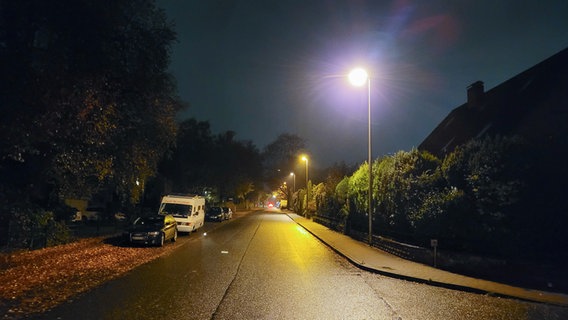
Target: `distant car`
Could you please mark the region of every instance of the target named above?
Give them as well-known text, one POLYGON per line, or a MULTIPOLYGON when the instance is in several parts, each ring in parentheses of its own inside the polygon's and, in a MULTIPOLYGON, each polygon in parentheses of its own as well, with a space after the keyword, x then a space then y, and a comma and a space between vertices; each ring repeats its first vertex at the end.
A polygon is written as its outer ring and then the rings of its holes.
POLYGON ((233 213, 231 208, 227 207, 222 207, 222 209, 225 215, 225 219, 227 219, 227 220, 232 218, 233 213))
POLYGON ((81 212, 81 219, 84 221, 95 221, 102 220, 105 209, 101 207, 88 207, 85 211, 81 212))
POLYGON ((222 209, 221 207, 216 206, 214 207, 210 207, 206 212, 205 218, 210 221, 221 221, 225 220, 225 214, 222 209))
POLYGON ((175 243, 177 239, 178 234, 176 221, 172 215, 150 215, 152 216, 141 217, 137 218, 134 222, 125 232, 124 236, 129 243, 136 244, 163 246, 168 239, 175 243))
POLYGON ((114 214, 114 219, 117 221, 126 221, 127 219, 127 218, 126 214, 125 214, 121 212, 118 212, 114 214))

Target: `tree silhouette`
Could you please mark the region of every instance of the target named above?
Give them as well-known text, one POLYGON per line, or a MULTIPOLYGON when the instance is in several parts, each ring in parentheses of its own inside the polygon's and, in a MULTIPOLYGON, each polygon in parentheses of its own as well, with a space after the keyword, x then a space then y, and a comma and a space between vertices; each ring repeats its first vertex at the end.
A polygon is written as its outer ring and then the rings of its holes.
POLYGON ((0 5, 0 60, 3 75, 0 80, 0 104, 4 113, 0 119, 1 151, 0 168, 2 200, 9 204, 10 199, 21 199, 23 195, 44 202, 50 199, 60 199, 65 196, 87 197, 102 189, 107 189, 135 202, 138 196, 134 188, 136 180, 145 180, 155 173, 157 162, 175 137, 176 124, 174 116, 181 107, 175 94, 175 85, 167 71, 170 47, 175 38, 175 34, 162 11, 156 8, 152 0, 89 1, 85 0, 38 1, 30 0, 1 0, 0 5))
POLYGON ((298 157, 305 148, 305 140, 298 136, 293 134, 284 133, 278 136, 276 140, 266 146, 262 152, 262 156, 264 171, 264 175, 267 186, 271 190, 275 190, 282 182, 283 177, 288 175, 295 168, 298 161, 298 157))

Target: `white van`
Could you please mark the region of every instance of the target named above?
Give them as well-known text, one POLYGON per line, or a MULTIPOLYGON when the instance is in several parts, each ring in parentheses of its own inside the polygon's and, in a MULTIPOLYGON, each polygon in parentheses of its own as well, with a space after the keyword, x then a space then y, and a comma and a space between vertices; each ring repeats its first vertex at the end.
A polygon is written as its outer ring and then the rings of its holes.
POLYGON ((195 231, 203 226, 205 215, 205 198, 197 195, 165 195, 162 199, 159 211, 159 214, 171 214, 177 222, 177 226, 178 232, 185 232, 189 233, 195 231))

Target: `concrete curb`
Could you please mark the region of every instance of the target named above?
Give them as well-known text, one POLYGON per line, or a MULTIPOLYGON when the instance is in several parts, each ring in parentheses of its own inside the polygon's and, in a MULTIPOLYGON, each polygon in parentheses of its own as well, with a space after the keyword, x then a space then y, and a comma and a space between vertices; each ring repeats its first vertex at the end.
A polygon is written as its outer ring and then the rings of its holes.
POLYGON ((532 302, 545 303, 564 307, 568 306, 568 295, 514 287, 509 285, 459 275, 407 260, 386 253, 343 235, 318 224, 318 228, 310 228, 309 224, 315 224, 315 222, 294 214, 297 218, 285 212, 287 216, 335 252, 344 257, 355 266, 361 269, 393 278, 456 290, 505 298, 510 298, 532 302), (390 268, 403 263, 405 270, 412 269, 420 269, 423 277, 407 272, 396 272, 396 268, 390 268), (361 246, 365 246, 365 255, 370 261, 366 262, 361 253, 361 246), (338 246, 339 242, 352 242, 353 244, 338 246), (373 262, 369 254, 381 257, 373 262), (323 227, 328 237, 318 233, 323 227), (435 280, 446 277, 455 281, 447 281, 435 280), (430 277, 423 276, 429 272, 433 273, 430 277), (330 233, 335 239, 329 239, 330 233), (347 250, 348 247, 354 249, 353 251, 347 250), (303 224, 303 219, 307 220, 303 224), (381 263, 377 264, 378 259, 381 263))

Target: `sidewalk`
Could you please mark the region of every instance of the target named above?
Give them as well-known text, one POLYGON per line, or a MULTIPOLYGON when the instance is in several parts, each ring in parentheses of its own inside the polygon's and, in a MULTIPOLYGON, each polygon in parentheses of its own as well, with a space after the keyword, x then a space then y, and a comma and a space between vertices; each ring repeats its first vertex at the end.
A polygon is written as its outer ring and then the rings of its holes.
POLYGON ((285 212, 290 218, 328 246, 360 268, 387 276, 439 286, 454 289, 513 298, 562 306, 568 306, 568 295, 521 288, 495 282, 459 275, 422 264, 403 259, 353 239, 294 213, 285 212))

